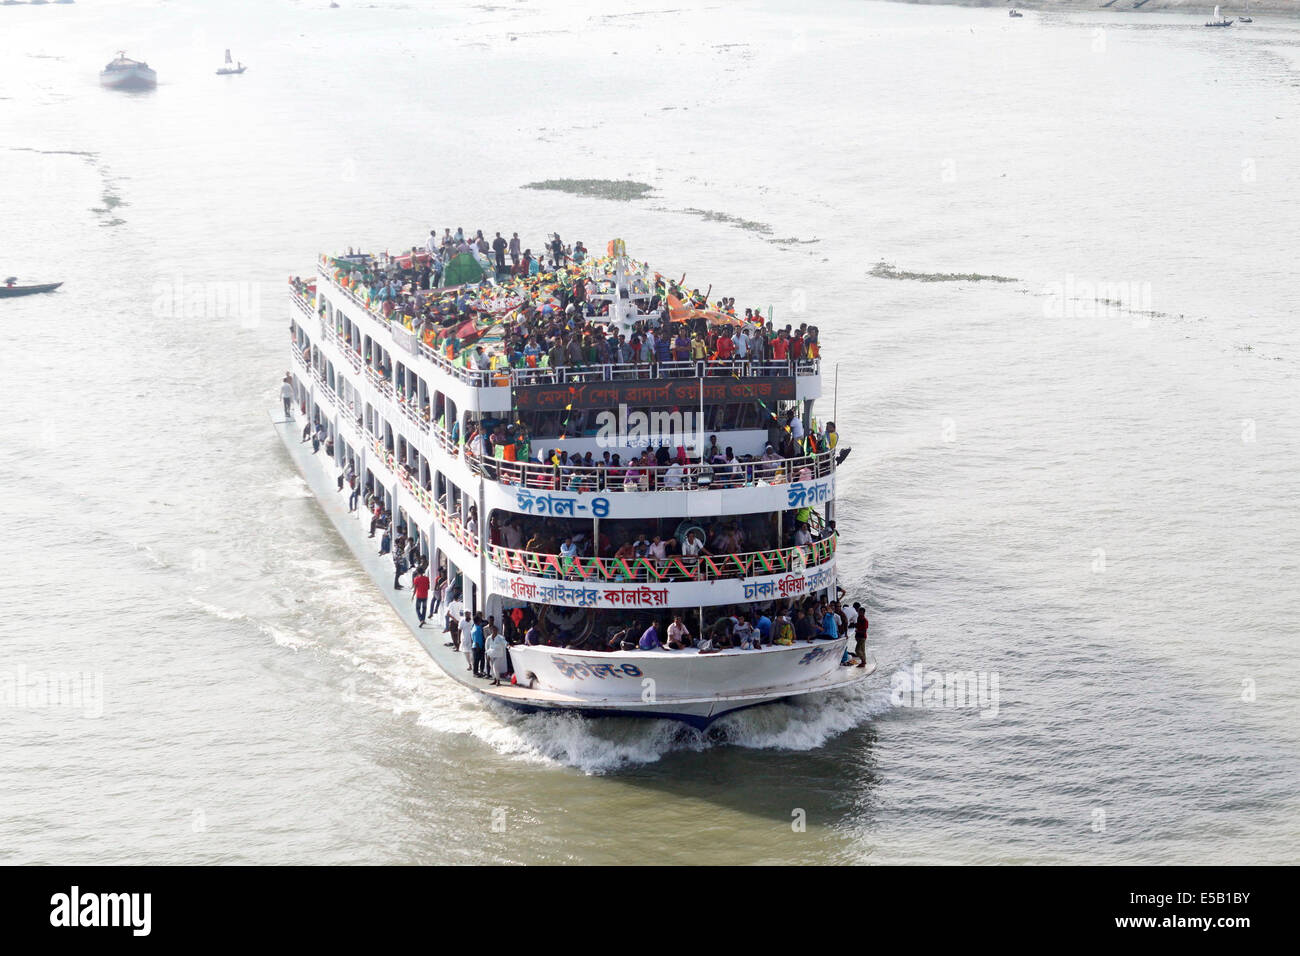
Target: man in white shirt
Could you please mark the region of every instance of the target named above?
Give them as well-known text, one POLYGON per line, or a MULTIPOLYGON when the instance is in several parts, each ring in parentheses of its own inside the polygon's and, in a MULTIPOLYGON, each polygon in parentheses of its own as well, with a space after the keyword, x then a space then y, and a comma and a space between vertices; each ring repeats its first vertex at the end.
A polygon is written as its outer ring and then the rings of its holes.
POLYGON ((803 439, 805 432, 803 422, 796 412, 792 412, 790 420, 790 433, 793 439, 797 442, 803 439))
POLYGON ((504 528, 504 534, 507 547, 512 550, 518 550, 522 548, 523 544, 523 538, 522 533, 517 524, 512 521, 506 524, 504 528))
POLYGON ((464 610, 459 625, 459 640, 458 649, 465 655, 468 670, 473 671, 473 651, 471 634, 473 627, 470 611, 464 610))
POLYGON ((749 623, 745 614, 741 612, 738 616, 732 632, 733 639, 741 649, 751 650, 758 648, 759 635, 749 623))
POLYGON ((690 632, 684 623, 681 615, 677 615, 667 629, 667 648, 675 650, 689 648, 692 643, 690 632))
POLYGON ((463 612, 463 606, 462 601, 458 598, 448 602, 445 609, 447 626, 444 627, 444 633, 450 633, 451 639, 446 646, 457 647, 459 638, 458 625, 463 612))
POLYGON ((706 552, 704 541, 700 538, 699 533, 696 529, 691 529, 681 547, 682 556, 694 558, 706 552))
POLYGON ((670 489, 681 489, 683 482, 685 473, 682 464, 678 461, 674 460, 664 473, 663 479, 665 488, 670 489))
POLYGON ((485 650, 492 677, 492 684, 499 686, 501 679, 507 672, 507 663, 508 643, 505 638, 496 627, 494 619, 489 619, 490 636, 486 639, 485 650))
POLYGON ((744 328, 743 328, 733 337, 733 342, 736 358, 743 360, 748 358, 750 342, 749 337, 744 328))
POLYGON ((436 252, 439 242, 436 234, 436 230, 430 230, 429 236, 425 243, 425 250, 432 255, 436 252))

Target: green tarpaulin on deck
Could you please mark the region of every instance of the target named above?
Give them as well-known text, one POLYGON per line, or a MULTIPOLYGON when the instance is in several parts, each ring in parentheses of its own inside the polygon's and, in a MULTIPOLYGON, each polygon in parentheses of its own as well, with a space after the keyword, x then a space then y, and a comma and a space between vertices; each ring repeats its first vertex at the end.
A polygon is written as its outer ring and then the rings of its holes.
POLYGON ((350 271, 360 271, 368 268, 363 262, 355 261, 340 257, 330 257, 335 267, 350 271))
POLYGON ((467 253, 463 253, 453 258, 445 267, 442 278, 442 285, 447 286, 452 286, 479 282, 483 279, 484 273, 477 260, 471 255, 467 253))

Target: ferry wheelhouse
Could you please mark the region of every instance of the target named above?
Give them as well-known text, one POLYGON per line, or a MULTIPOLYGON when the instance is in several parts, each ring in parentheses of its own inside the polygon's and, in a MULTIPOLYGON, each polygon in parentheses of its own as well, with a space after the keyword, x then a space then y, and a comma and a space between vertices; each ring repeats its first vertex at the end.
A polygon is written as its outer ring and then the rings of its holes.
POLYGON ((771 344, 787 338, 756 310, 747 317, 716 309, 629 256, 617 239, 603 255, 527 276, 463 250, 444 264, 427 254, 321 256, 314 278, 291 280, 290 365, 275 427, 327 514, 430 656, 454 679, 507 704, 526 709, 677 718, 701 727, 738 708, 846 687, 867 677, 875 666, 852 657, 849 634, 826 635, 821 606, 837 599, 836 468, 848 451, 812 414, 822 390, 820 356, 771 344), (377 553, 372 511, 354 505, 358 494, 372 501, 446 585, 426 627, 418 627, 410 590, 396 590, 393 558, 377 553), (490 619, 509 639, 509 678, 498 685, 475 676, 443 623, 449 605, 490 619), (700 349, 709 328, 734 330, 739 347, 700 349))

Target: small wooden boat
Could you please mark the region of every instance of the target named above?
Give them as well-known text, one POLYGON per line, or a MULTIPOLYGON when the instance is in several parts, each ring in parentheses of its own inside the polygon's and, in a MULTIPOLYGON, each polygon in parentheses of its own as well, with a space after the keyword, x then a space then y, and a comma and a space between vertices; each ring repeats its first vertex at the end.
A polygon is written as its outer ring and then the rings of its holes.
POLYGON ((50 292, 61 286, 62 282, 49 283, 25 286, 16 285, 16 277, 9 277, 0 288, 0 297, 13 297, 50 292))
POLYGON ((216 75, 238 75, 243 73, 248 68, 241 63, 233 63, 229 48, 225 52, 225 65, 216 71, 216 75))

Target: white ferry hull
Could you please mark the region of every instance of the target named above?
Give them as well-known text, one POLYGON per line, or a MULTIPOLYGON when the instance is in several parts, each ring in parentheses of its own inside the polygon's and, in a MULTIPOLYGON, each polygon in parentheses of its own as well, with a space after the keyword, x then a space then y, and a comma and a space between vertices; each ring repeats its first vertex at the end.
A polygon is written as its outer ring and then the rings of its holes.
POLYGON ((100 84, 107 88, 133 90, 151 89, 157 86, 156 71, 146 66, 135 66, 130 68, 115 70, 105 70, 100 73, 100 84))
POLYGON ((419 629, 409 590, 393 591, 391 557, 377 555, 376 539, 369 539, 362 512, 349 513, 346 492, 337 491, 337 470, 322 451, 312 454, 310 442, 301 442, 301 420, 285 420, 280 410, 270 413, 276 432, 331 523, 427 653, 450 678, 495 700, 526 712, 567 711, 593 716, 647 717, 679 720, 702 729, 725 714, 770 702, 850 687, 867 678, 876 669, 839 666, 847 638, 753 651, 729 650, 707 656, 691 651, 625 652, 603 653, 516 646, 511 648, 512 662, 519 679, 535 675, 534 685, 493 685, 470 674, 463 654, 448 647, 441 626, 434 621, 419 629))

